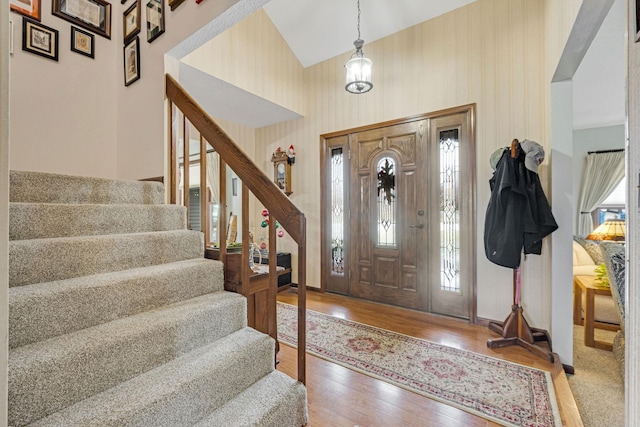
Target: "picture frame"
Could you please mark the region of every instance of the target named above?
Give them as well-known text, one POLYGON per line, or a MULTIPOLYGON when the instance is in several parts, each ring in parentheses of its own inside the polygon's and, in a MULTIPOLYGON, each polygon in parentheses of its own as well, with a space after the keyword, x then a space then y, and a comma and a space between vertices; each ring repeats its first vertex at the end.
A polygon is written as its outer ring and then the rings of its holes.
POLYGON ((10 6, 10 10, 31 18, 38 21, 41 21, 41 0, 9 0, 10 6))
POLYGON ((164 5, 164 0, 150 0, 146 5, 146 18, 147 40, 150 44, 158 37, 165 32, 164 5))
POLYGON ((85 29, 108 39, 111 39, 111 4, 103 0, 52 0, 52 14, 85 29))
POLYGON ((88 32, 82 30, 76 27, 72 26, 71 29, 71 50, 75 52, 89 57, 94 59, 94 52, 95 44, 94 35, 88 32))
POLYGON ((136 37, 128 43, 124 45, 123 52, 124 74, 124 82, 125 86, 129 86, 134 82, 140 79, 140 44, 139 37, 136 37))
POLYGON ((635 33, 634 42, 636 42, 640 41, 640 0, 636 0, 635 3, 634 17, 635 27, 635 33))
POLYGON ((9 20, 9 54, 13 56, 14 42, 14 27, 13 20, 9 20))
POLYGON ((23 27, 22 50, 36 54, 58 62, 58 30, 45 26, 39 22, 23 16, 23 27))
POLYGON ((174 10, 184 2, 186 0, 168 0, 168 4, 172 12, 174 10))
POLYGON ((123 39, 125 44, 129 43, 135 36, 139 34, 141 27, 141 0, 136 0, 131 6, 127 8, 123 14, 123 39))

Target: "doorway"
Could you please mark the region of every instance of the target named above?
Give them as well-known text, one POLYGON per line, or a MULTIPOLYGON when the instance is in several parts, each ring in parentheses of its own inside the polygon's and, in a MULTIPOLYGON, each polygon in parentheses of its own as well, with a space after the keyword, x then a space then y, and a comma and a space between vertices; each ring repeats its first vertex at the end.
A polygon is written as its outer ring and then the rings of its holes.
POLYGON ((335 133, 322 136, 322 279, 322 288, 328 291, 412 309, 475 320, 475 302, 473 298, 475 286, 475 151, 473 122, 474 105, 457 108, 335 133))

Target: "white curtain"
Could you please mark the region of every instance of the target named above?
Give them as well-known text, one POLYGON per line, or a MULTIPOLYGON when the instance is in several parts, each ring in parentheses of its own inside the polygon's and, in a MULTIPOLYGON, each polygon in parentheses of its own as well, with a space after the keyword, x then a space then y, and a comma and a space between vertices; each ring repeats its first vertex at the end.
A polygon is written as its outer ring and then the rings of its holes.
POLYGON ((211 152, 206 154, 206 176, 207 186, 211 189, 212 195, 212 203, 219 204, 219 193, 220 195, 219 186, 219 154, 216 152, 211 152))
POLYGON ((588 235, 593 229, 593 223, 591 214, 613 191, 625 175, 625 155, 623 150, 618 152, 614 152, 592 153, 587 156, 585 169, 584 169, 581 189, 578 204, 578 221, 577 234, 583 236, 588 235))

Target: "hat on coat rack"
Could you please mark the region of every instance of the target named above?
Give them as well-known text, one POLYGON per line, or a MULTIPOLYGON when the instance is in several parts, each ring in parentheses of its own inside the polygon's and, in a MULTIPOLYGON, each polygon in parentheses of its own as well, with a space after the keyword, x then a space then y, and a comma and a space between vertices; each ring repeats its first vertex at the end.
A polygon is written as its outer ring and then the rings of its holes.
POLYGON ((521 148, 525 154, 525 167, 533 172, 538 173, 538 167, 544 160, 545 154, 544 150, 542 146, 536 142, 529 140, 524 139, 520 144, 521 148))
POLYGON ((491 155, 490 160, 490 164, 493 170, 497 169, 497 165, 501 158, 504 152, 507 148, 508 147, 503 147, 494 151, 491 155))

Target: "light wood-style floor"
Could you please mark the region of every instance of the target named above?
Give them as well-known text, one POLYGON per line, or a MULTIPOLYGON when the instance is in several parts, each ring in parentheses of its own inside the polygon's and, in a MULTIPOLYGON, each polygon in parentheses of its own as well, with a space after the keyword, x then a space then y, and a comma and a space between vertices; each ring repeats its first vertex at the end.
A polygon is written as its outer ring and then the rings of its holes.
MULTIPOLYGON (((468 427, 500 425, 392 385, 307 354, 306 384, 308 393, 309 427, 424 426, 468 427)), ((445 345, 483 354, 551 372, 562 420, 564 426, 582 426, 582 422, 561 365, 559 361, 554 365, 518 346, 492 350, 487 348, 486 340, 498 337, 486 328, 463 321, 366 301, 331 294, 307 291, 307 308, 313 310, 409 335, 445 345)), ((297 376, 297 365, 296 350, 281 343, 278 369, 294 378, 297 376)), ((279 292, 278 301, 296 305, 297 295, 294 289, 279 292)))

